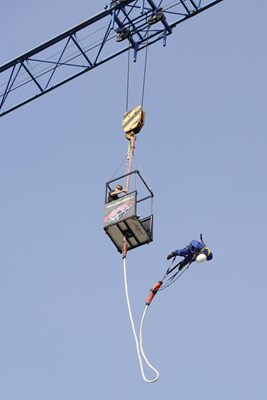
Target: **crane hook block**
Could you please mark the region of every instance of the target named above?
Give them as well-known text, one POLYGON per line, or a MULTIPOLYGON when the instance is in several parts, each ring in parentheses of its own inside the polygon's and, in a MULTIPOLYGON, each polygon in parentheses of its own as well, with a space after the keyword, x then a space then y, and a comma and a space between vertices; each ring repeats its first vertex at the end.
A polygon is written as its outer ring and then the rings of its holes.
POLYGON ((140 105, 125 113, 123 117, 122 126, 125 133, 125 135, 126 139, 130 140, 131 136, 135 135, 135 134, 139 133, 144 125, 145 119, 145 111, 143 110, 141 105, 140 105))

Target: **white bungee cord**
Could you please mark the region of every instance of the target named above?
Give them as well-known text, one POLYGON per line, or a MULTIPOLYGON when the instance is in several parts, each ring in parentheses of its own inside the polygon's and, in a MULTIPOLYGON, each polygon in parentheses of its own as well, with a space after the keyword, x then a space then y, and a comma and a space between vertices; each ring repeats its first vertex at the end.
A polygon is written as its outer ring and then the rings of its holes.
POLYGON ((145 316, 148 308, 148 305, 146 304, 140 324, 139 341, 137 336, 133 318, 130 302, 129 297, 127 280, 126 257, 123 257, 124 280, 124 284, 125 288, 126 298, 128 309, 131 324, 133 335, 135 340, 138 359, 142 376, 145 382, 150 383, 156 382, 157 381, 159 377, 159 373, 157 369, 151 365, 146 356, 143 349, 143 340, 142 335, 145 316), (156 375, 154 379, 147 379, 147 378, 144 372, 143 364, 143 360, 144 360, 148 367, 154 371, 156 375))

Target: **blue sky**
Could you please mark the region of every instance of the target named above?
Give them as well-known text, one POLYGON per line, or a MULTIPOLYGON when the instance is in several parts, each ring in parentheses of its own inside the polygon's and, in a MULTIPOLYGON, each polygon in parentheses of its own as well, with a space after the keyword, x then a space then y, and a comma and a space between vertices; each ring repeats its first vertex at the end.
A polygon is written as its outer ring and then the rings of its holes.
MULTIPOLYGON (((165 255, 202 234, 215 255, 212 262, 192 266, 179 281, 156 297, 148 311, 144 329, 144 347, 149 359, 161 373, 158 382, 150 386, 142 381, 126 306, 121 257, 103 231, 104 183, 111 178, 126 155, 127 144, 121 129, 121 121, 125 109, 127 56, 123 55, 0 119, 0 180, 1 184, 0 231, 1 244, 0 293, 1 328, 0 333, 0 397, 6 400, 68 400, 103 399, 107 397, 134 399, 150 396, 157 400, 164 396, 186 400, 219 400, 227 398, 262 399, 266 397, 266 285, 267 277, 265 256, 267 204, 266 173, 267 84, 266 77, 266 1, 225 1, 177 27, 164 49, 159 42, 149 48, 145 98, 146 124, 137 139, 135 156, 142 173, 154 191, 154 242, 129 253, 127 260, 129 288, 135 322, 139 324, 149 289, 163 274, 168 266, 165 255)), ((104 10, 105 3, 78 0, 74 3, 59 0, 35 2, 29 0, 4 2, 0 16, 2 37, 0 65, 104 10)), ((131 68, 131 106, 135 107, 141 88, 142 54, 131 68)))

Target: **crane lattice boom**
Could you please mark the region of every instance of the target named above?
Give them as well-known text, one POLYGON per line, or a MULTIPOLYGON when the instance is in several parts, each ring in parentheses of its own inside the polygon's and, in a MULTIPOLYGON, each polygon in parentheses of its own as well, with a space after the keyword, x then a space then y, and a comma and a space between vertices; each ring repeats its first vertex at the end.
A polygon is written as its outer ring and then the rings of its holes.
POLYGON ((157 0, 114 0, 102 12, 0 67, 0 117, 37 98, 88 71, 120 55, 128 50, 130 46, 133 50, 135 62, 138 52, 161 39, 165 46, 167 37, 178 24, 208 9, 223 0, 181 0, 177 1, 157 0))

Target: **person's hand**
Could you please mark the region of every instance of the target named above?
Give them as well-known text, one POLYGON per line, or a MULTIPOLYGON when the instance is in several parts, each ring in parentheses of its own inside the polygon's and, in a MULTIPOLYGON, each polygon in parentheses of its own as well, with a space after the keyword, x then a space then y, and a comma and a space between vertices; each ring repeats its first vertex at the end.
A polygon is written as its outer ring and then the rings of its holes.
POLYGON ((168 254, 166 258, 168 259, 166 260, 169 260, 174 257, 175 257, 175 253, 174 252, 170 253, 169 256, 168 254))

